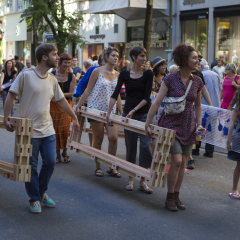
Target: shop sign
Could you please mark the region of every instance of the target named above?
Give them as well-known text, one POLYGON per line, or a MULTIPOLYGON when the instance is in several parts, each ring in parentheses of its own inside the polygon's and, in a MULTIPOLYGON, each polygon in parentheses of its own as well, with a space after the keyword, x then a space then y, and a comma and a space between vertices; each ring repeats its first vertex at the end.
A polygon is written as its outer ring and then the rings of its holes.
POLYGON ((95 39, 93 40, 100 39, 104 39, 105 38, 105 34, 100 34, 102 35, 90 35, 90 39, 95 39))
POLYGON ((158 19, 154 24, 154 31, 158 34, 165 34, 168 30, 168 21, 165 19, 158 19))
POLYGON ((183 5, 189 5, 193 6, 194 4, 198 4, 205 3, 205 0, 184 0, 183 3, 183 5))
MULTIPOLYGON (((156 43, 151 43, 150 47, 153 48, 168 48, 169 46, 169 42, 158 42, 156 43)), ((136 47, 138 46, 143 47, 143 44, 141 43, 126 43, 126 49, 131 49, 132 47, 136 47)))

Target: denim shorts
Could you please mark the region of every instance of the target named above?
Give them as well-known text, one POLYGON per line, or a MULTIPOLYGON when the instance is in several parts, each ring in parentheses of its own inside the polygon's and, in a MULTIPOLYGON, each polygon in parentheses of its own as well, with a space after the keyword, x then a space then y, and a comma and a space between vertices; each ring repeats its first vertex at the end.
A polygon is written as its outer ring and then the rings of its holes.
POLYGON ((229 160, 238 161, 240 162, 240 153, 239 153, 232 151, 228 151, 228 158, 229 160))
POLYGON ((180 144, 180 142, 175 140, 173 147, 172 145, 170 149, 170 154, 174 155, 175 154, 182 154, 187 156, 192 154, 192 144, 190 145, 184 145, 180 144))

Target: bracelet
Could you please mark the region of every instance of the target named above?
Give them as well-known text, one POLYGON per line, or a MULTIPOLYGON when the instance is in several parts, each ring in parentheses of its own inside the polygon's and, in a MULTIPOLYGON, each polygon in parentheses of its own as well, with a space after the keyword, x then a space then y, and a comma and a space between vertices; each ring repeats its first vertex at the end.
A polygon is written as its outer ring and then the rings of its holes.
POLYGON ((197 124, 197 128, 199 126, 202 126, 202 124, 197 124))
POLYGON ((134 108, 133 110, 136 112, 137 110, 134 108))

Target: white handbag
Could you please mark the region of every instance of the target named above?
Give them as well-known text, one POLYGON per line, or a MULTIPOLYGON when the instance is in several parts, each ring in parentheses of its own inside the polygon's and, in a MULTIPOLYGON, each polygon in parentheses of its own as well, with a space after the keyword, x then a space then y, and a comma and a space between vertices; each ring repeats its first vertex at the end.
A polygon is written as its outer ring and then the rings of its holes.
POLYGON ((190 89, 193 81, 191 79, 188 86, 188 87, 185 94, 181 97, 166 97, 163 99, 164 105, 164 110, 165 114, 169 114, 170 115, 182 113, 185 109, 186 101, 186 97, 189 92, 190 89))

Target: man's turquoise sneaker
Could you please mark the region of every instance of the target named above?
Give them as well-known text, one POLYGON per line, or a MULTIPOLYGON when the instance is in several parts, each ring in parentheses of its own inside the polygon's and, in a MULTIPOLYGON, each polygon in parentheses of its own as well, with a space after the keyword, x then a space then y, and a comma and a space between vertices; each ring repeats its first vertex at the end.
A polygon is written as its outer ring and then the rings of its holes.
POLYGON ((45 192, 44 194, 41 198, 42 202, 45 206, 53 208, 54 206, 55 208, 55 202, 50 198, 48 196, 45 192))
POLYGON ((42 209, 41 211, 41 202, 39 201, 34 201, 36 202, 31 202, 30 205, 30 211, 33 213, 41 213, 42 209))

